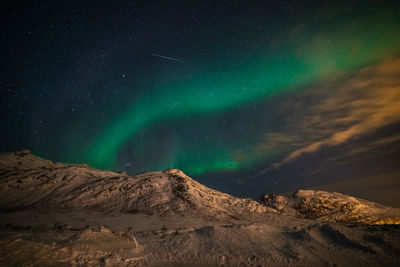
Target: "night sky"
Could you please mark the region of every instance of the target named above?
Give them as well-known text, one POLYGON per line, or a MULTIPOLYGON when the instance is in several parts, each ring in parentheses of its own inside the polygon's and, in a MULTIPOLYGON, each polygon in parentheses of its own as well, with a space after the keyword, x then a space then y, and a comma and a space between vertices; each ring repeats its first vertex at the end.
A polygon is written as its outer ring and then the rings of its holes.
POLYGON ((0 74, 1 112, 0 152, 29 149, 39 156, 56 161, 72 163, 86 163, 95 168, 126 172, 130 174, 146 171, 177 168, 206 185, 234 195, 256 197, 266 192, 283 193, 303 188, 319 188, 347 193, 400 207, 400 45, 400 1, 284 1, 95 1, 4 1, 0 4, 1 38, 1 70, 0 74))

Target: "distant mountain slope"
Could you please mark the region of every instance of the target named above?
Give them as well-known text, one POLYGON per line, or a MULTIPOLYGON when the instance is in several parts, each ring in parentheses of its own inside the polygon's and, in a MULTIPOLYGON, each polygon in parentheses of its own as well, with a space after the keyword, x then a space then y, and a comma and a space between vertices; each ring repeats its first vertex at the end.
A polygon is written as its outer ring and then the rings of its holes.
POLYGON ((400 224, 400 209, 389 207, 365 200, 346 195, 340 193, 332 192, 309 190, 299 190, 293 194, 292 199, 281 195, 267 194, 261 198, 261 202, 267 206, 273 208, 282 213, 300 218, 311 219, 321 221, 330 221, 352 223, 379 224, 400 224))
POLYGON ((204 216, 212 218, 239 218, 253 214, 263 214, 276 211, 253 200, 239 198, 208 188, 195 181, 177 169, 144 173, 134 176, 129 176, 124 173, 119 173, 97 170, 90 168, 86 165, 72 165, 56 163, 36 157, 29 151, 0 154, 0 209, 4 211, 33 207, 47 208, 56 207, 89 208, 101 211, 112 212, 141 213, 163 215, 170 213, 177 213, 187 215, 191 213, 197 216, 204 216))

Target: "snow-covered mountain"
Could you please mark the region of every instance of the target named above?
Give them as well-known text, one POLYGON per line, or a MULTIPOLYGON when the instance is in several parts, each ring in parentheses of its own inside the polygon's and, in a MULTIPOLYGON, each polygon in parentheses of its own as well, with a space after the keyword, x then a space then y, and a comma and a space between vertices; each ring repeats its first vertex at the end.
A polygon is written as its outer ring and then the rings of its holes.
POLYGON ((186 266, 192 264, 270 266, 366 266, 398 266, 400 262, 400 230, 395 224, 399 224, 399 210, 341 194, 321 191, 299 190, 292 198, 267 194, 259 201, 236 197, 205 187, 176 169, 143 173, 132 177, 126 174, 93 169, 85 165, 55 163, 35 156, 29 150, 0 154, 0 262, 0 266, 51 266, 55 265, 72 266, 80 265, 95 266, 134 266, 141 265, 172 266, 179 264, 186 266))
POLYGON ((380 225, 381 224, 400 224, 400 209, 389 207, 376 203, 335 192, 331 192, 310 190, 299 190, 293 194, 292 198, 286 197, 281 195, 267 194, 261 197, 261 202, 283 214, 300 218, 311 219, 319 221, 325 221, 349 223, 359 223, 380 225))
POLYGON ((0 155, 0 169, 2 182, 0 186, 0 210, 16 210, 34 206, 42 208, 51 207, 86 208, 101 211, 165 215, 169 213, 175 213, 189 215, 204 216, 217 219, 222 218, 240 218, 256 214, 263 214, 276 211, 254 200, 235 197, 206 187, 187 176, 182 171, 175 169, 170 169, 163 171, 148 172, 133 176, 128 176, 127 174, 96 170, 84 165, 71 165, 56 163, 36 157, 29 151, 21 151, 0 155))

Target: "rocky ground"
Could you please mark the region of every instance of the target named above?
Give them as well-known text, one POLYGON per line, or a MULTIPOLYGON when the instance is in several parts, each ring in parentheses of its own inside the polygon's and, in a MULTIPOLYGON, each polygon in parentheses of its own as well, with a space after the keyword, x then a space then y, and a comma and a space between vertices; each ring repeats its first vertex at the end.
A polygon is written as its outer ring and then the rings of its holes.
POLYGON ((36 157, 29 151, 20 151, 0 155, 0 209, 1 213, 0 234, 0 266, 73 266, 77 265, 98 266, 134 266, 138 265, 169 266, 233 265, 252 266, 400 266, 400 210, 337 193, 307 190, 298 190, 292 198, 267 194, 260 201, 235 197, 203 186, 178 170, 173 169, 130 176, 126 174, 92 169, 85 165, 74 165, 55 163, 36 157))

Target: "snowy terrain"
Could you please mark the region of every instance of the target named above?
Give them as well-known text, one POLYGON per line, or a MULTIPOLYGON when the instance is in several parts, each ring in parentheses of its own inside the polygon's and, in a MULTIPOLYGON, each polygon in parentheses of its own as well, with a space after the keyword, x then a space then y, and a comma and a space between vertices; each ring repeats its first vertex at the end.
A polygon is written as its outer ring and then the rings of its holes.
POLYGON ((232 196, 206 187, 187 176, 179 170, 173 169, 130 176, 126 174, 92 169, 87 166, 56 163, 36 157, 29 151, 19 151, 0 155, 0 207, 1 213, 0 266, 10 266, 62 265, 119 266, 153 265, 158 266, 218 265, 319 266, 400 266, 400 210, 338 193, 307 190, 298 190, 292 198, 267 194, 260 201, 232 196))

